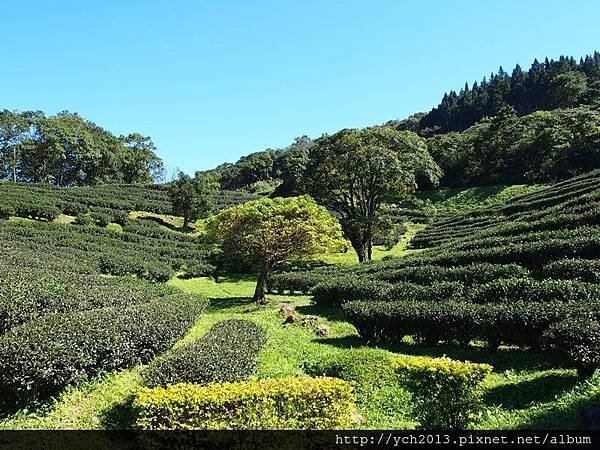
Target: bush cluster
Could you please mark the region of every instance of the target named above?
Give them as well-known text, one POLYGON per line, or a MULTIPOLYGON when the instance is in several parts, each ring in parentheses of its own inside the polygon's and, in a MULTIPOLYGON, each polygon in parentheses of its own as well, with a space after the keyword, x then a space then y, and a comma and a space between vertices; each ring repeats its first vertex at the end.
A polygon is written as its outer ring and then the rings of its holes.
POLYGON ((600 260, 580 259, 565 259, 563 260, 555 261, 548 264, 543 267, 542 274, 545 277, 555 279, 574 279, 592 283, 600 283, 600 260))
POLYGON ((469 295, 469 300, 478 303, 514 302, 518 301, 529 302, 544 302, 548 303, 557 302, 561 303, 572 302, 600 302, 600 285, 573 280, 544 280, 540 281, 529 278, 512 278, 498 280, 475 287, 469 295))
POLYGON ((552 350, 561 352, 566 354, 570 359, 580 375, 591 375, 596 368, 600 366, 600 323, 598 320, 585 315, 575 315, 560 322, 551 325, 545 333, 543 337, 545 347, 552 350))
POLYGON ((150 389, 144 387, 138 391, 133 404, 133 409, 137 427, 152 430, 185 429, 223 429, 227 430, 246 429, 306 429, 310 430, 347 429, 351 423, 351 415, 355 408, 353 391, 351 385, 345 381, 333 378, 303 378, 290 377, 286 378, 205 385, 178 384, 150 389))
POLYGON ((134 274, 149 281, 164 282, 168 281, 175 272, 170 265, 156 261, 148 261, 142 257, 126 256, 120 256, 112 255, 109 257, 101 257, 99 266, 102 273, 119 276, 130 274, 134 274))
POLYGON ((170 348, 177 339, 181 338, 205 306, 205 302, 194 298, 173 297, 156 300, 152 302, 123 308, 111 307, 64 314, 51 314, 12 328, 0 337, 0 399, 3 408, 13 408, 54 395, 67 386, 98 374, 147 362, 155 355, 170 348))
POLYGON ((483 409, 483 380, 492 370, 491 365, 456 361, 445 357, 432 359, 423 357, 415 357, 407 359, 399 358, 395 362, 396 370, 404 386, 411 392, 414 416, 419 421, 421 429, 465 429, 475 424, 481 416, 483 409))
POLYGON ((527 347, 541 347, 543 333, 551 325, 572 314, 586 313, 594 317, 600 317, 600 306, 596 305, 517 301, 513 302, 477 304, 460 301, 456 302, 390 301, 355 301, 344 304, 344 311, 361 336, 368 340, 376 342, 399 343, 407 334, 420 343, 436 344, 441 342, 465 345, 474 339, 487 341, 490 346, 496 347, 502 343, 527 347))
POLYGON ((252 373, 256 365, 258 354, 266 342, 266 337, 264 332, 259 326, 248 320, 231 319, 217 323, 201 338, 191 343, 180 346, 173 351, 157 358, 151 362, 149 366, 143 370, 142 375, 146 385, 150 387, 165 386, 169 384, 182 383, 207 384, 213 382, 230 382, 244 380, 252 373))

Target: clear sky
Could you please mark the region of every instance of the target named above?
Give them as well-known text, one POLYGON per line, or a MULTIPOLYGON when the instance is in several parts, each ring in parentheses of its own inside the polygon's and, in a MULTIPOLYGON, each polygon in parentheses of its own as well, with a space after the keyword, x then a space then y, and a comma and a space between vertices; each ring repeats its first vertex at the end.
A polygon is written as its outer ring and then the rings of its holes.
POLYGON ((174 0, 30 1, 0 0, 0 58, 0 108, 23 110, 39 109, 51 114, 65 109, 74 111, 117 134, 135 131, 152 136, 169 171, 180 168, 190 173, 197 169, 206 169, 257 150, 287 146, 297 136, 305 134, 314 137, 346 127, 360 127, 402 117, 436 106, 444 92, 479 79, 502 66, 508 71, 518 62, 526 69, 534 58, 555 57, 564 54, 578 57, 600 49, 600 1, 507 0, 493 1, 310 0, 284 1, 246 0, 174 0))

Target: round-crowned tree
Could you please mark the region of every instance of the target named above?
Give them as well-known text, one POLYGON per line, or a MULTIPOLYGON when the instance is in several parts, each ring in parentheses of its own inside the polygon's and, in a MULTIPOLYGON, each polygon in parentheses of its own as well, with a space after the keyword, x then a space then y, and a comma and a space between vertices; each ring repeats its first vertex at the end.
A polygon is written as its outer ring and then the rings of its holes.
POLYGON ((266 282, 270 273, 276 265, 289 260, 318 254, 339 248, 344 243, 340 225, 324 207, 320 206, 309 196, 270 199, 264 198, 229 208, 210 218, 207 224, 207 235, 217 243, 222 260, 242 261, 256 269, 259 273, 254 298, 258 303, 264 303, 266 282))

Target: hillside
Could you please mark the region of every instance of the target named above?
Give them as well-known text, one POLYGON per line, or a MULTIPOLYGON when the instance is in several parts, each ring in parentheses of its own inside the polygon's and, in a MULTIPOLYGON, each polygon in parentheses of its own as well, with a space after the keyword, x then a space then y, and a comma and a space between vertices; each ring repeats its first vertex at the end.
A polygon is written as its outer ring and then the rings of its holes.
MULTIPOLYGON (((142 385, 155 355, 167 351, 176 342, 175 349, 211 336, 225 319, 251 320, 266 332, 266 343, 249 369, 257 379, 319 375, 334 376, 357 383, 357 409, 366 422, 353 425, 358 428, 415 427, 409 394, 394 383, 389 361, 400 355, 450 356, 493 365, 494 371, 484 382, 485 415, 479 428, 576 428, 581 407, 600 404, 598 375, 579 379, 574 369, 582 363, 565 348, 547 346, 546 329, 566 317, 600 317, 598 214, 600 189, 600 172, 595 171, 560 183, 542 186, 432 192, 426 194, 436 212, 428 224, 415 227, 407 222, 405 237, 380 261, 348 266, 352 256, 342 253, 327 256, 328 267, 277 274, 270 280, 269 306, 258 306, 251 301, 255 274, 222 274, 217 283, 210 275, 210 267, 200 264, 208 249, 198 236, 167 227, 165 201, 161 188, 113 187, 63 189, 24 185, 0 185, 3 204, 11 203, 15 215, 0 221, 2 250, 0 300, 2 373, 0 391, 15 404, 29 408, 18 412, 4 407, 0 428, 116 428, 132 426, 121 412, 129 395, 142 385), (42 196, 63 215, 77 208, 106 213, 113 208, 126 218, 119 231, 98 221, 83 225, 41 218, 24 208, 28 200, 42 196), (294 305, 299 322, 286 325, 278 310, 286 304, 294 305), (75 339, 82 344, 80 353, 64 352, 75 339), (207 271, 184 275, 191 262, 207 271), (25 340, 36 345, 21 346, 17 365, 14 347, 25 340), (327 325, 327 335, 314 335, 317 325, 327 325), (19 388, 26 373, 30 384, 26 393, 19 388), (129 273, 155 281, 150 283, 124 275, 129 273), (35 367, 56 367, 52 375, 35 367), (115 353, 116 341, 129 350, 115 353), (123 342, 123 335, 137 336, 132 342, 123 342), (159 223, 142 218, 149 215, 159 218, 159 223), (119 276, 105 278, 100 271, 119 276)), ((247 200, 240 194, 225 193, 219 203, 247 200)))

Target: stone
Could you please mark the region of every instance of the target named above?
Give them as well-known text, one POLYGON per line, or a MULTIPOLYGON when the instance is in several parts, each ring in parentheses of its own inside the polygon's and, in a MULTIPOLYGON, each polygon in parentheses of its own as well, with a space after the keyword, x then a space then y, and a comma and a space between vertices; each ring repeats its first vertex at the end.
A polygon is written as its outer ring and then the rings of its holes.
POLYGON ((280 307, 279 313, 287 317, 295 314, 295 308, 291 305, 287 304, 280 307))
POLYGON ((316 334, 319 336, 329 336, 330 334, 330 327, 325 324, 318 324, 316 328, 316 334))
POLYGON ((300 319, 294 314, 292 314, 287 316, 284 322, 284 324, 291 324, 295 323, 300 319))

